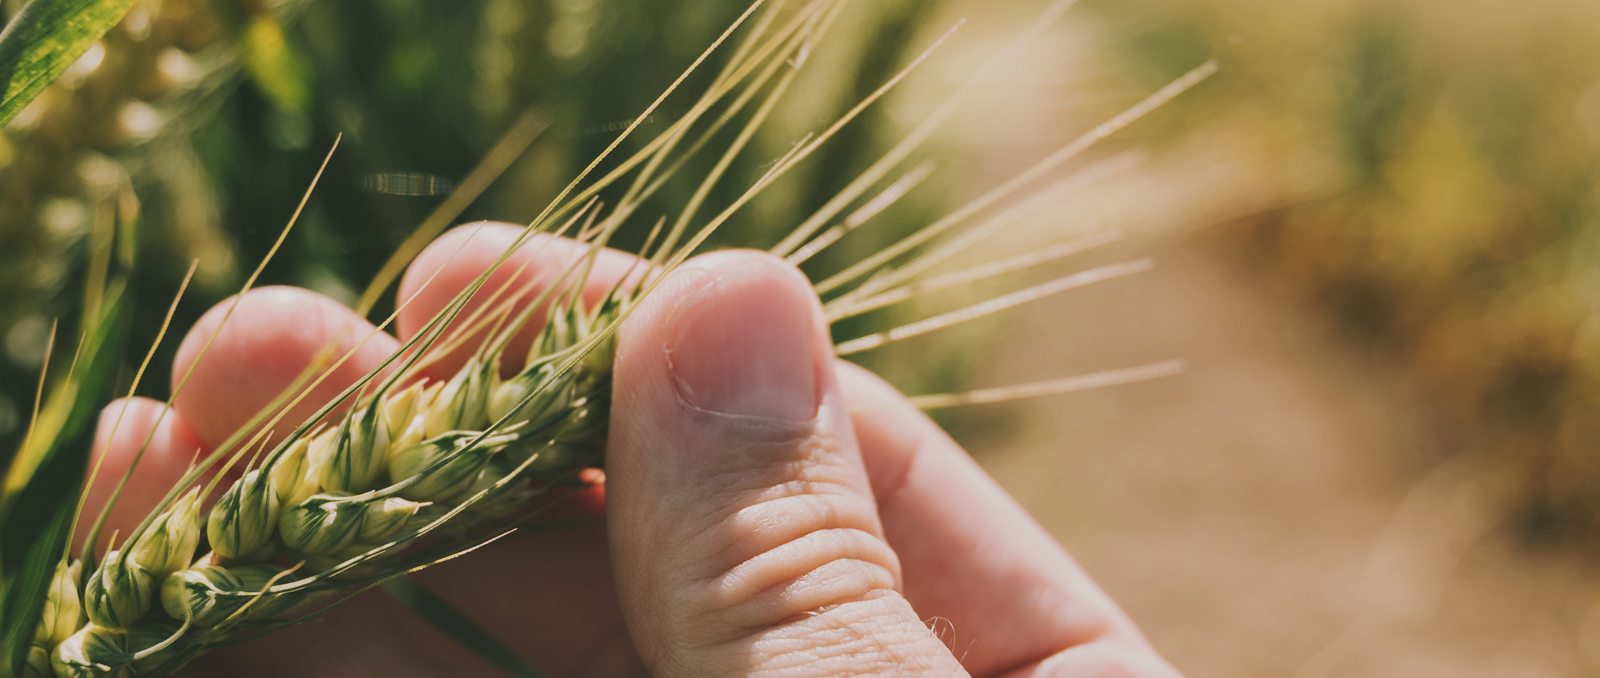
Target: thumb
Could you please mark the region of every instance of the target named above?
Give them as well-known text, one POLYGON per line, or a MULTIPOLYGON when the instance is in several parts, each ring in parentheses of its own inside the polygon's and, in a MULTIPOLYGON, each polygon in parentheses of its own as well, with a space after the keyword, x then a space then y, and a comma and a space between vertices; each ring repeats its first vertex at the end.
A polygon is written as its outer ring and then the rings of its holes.
POLYGON ((899 561, 884 539, 874 499, 832 371, 832 355, 822 311, 804 276, 781 260, 755 251, 724 251, 696 258, 668 276, 627 321, 619 338, 607 476, 610 541, 624 613, 640 653, 656 676, 781 674, 785 676, 960 674, 958 662, 922 623, 900 592, 899 561))

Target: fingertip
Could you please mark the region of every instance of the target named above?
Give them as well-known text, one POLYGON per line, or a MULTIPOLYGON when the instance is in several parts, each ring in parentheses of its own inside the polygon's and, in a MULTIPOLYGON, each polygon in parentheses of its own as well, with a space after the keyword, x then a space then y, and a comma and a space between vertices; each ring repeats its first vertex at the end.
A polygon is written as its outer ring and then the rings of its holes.
POLYGON ((698 408, 732 415, 765 417, 805 423, 815 418, 831 357, 827 352, 822 311, 808 283, 790 265, 763 253, 749 252, 722 256, 718 275, 680 303, 672 315, 666 341, 667 364, 680 398, 698 408))
MULTIPOLYGON (((619 331, 613 388, 618 403, 624 403, 635 415, 617 423, 628 423, 627 436, 669 436, 678 439, 732 434, 716 430, 722 425, 746 418, 749 425, 771 424, 772 430, 789 429, 800 435, 810 431, 822 395, 834 388, 824 321, 808 282, 798 270, 766 253, 747 250, 725 250, 694 257, 672 272, 640 303, 619 331)), ((636 459, 630 450, 613 450, 607 461, 639 477, 657 477, 666 461, 658 452, 636 459), (637 463, 650 463, 653 470, 643 473, 633 467, 637 463)), ((694 474, 703 461, 679 460, 694 474)))
POLYGON ((86 493, 84 507, 75 536, 75 548, 81 550, 89 529, 125 475, 128 481, 101 535, 98 546, 103 550, 113 534, 128 535, 208 449, 179 415, 161 402, 141 397, 117 399, 101 410, 96 428, 90 471, 94 475, 86 493))
POLYGON ((205 314, 187 334, 175 357, 172 376, 175 408, 204 444, 215 448, 299 380, 308 366, 321 359, 328 375, 286 413, 275 428, 296 427, 343 390, 383 363, 399 347, 396 340, 335 300, 301 288, 270 285, 221 302, 205 314))
POLYGON ((400 306, 396 329, 402 340, 415 336, 428 321, 448 304, 458 291, 464 288, 505 249, 515 242, 521 230, 510 224, 483 221, 460 225, 442 234, 421 251, 403 274, 396 298, 400 306))
MULTIPOLYGON (((490 275, 476 296, 465 306, 456 322, 461 323, 491 299, 496 303, 515 294, 517 311, 526 309, 546 286, 558 280, 561 274, 591 250, 586 244, 540 232, 526 236, 526 227, 511 224, 485 221, 461 225, 440 236, 419 254, 402 277, 397 298, 402 302, 397 327, 401 339, 414 337, 463 290, 467 288, 510 248, 517 247, 510 257, 490 275)), ((585 303, 597 304, 608 290, 631 272, 641 269, 635 256, 606 248, 597 255, 584 288, 585 303)), ((543 323, 537 313, 508 345, 503 372, 508 375, 519 366, 543 323)), ((427 376, 442 380, 454 374, 479 344, 475 339, 441 357, 422 371, 427 376)))

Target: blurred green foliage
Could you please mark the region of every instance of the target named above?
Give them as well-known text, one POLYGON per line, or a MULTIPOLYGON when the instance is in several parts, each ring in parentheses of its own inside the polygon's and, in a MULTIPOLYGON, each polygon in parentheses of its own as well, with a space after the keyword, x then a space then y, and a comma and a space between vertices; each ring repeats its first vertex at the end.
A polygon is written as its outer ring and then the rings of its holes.
MULTIPOLYGON (((335 3, 306 0, 139 0, 126 19, 0 134, 0 278, 0 449, 14 449, 23 430, 51 318, 71 317, 79 294, 88 233, 124 184, 134 187, 141 211, 140 262, 133 286, 140 300, 120 383, 127 384, 190 260, 199 260, 198 274, 172 321, 177 332, 158 353, 140 393, 164 399, 172 352, 184 328, 237 287, 278 235, 337 135, 343 142, 283 252, 267 268, 259 284, 296 284, 351 302, 387 257, 522 114, 534 109, 551 121, 548 130, 461 219, 530 220, 586 162, 597 154, 748 5, 742 0, 673 3, 642 0, 359 0, 335 3)), ((829 55, 810 64, 790 105, 768 125, 729 172, 736 180, 714 191, 707 209, 718 209, 805 134, 815 131, 903 67, 926 15, 911 0, 893 0, 852 6, 835 28, 829 55)), ((780 185, 744 211, 719 242, 764 246, 833 193, 882 150, 883 115, 874 109, 780 185)), ((622 149, 624 155, 665 126, 689 98, 669 99, 622 149)), ((694 183, 674 181, 656 198, 664 213, 684 200, 694 183)), ((938 206, 931 200, 907 207, 899 220, 909 225, 938 206)), ((718 54, 685 87, 689 92, 710 77, 726 55, 718 54)), ((689 165, 683 175, 694 178, 716 161, 714 154, 689 165)), ((644 234, 628 233, 620 244, 635 244, 644 234)), ((379 318, 391 308, 386 300, 372 314, 379 318)))
POLYGON ((1593 534, 1600 529, 1600 251, 1600 4, 1587 0, 1550 0, 1541 2, 1320 0, 1287 4, 1257 0, 1137 0, 1093 3, 1087 8, 1120 37, 1126 61, 1156 80, 1181 67, 1196 49, 1216 49, 1222 56, 1225 74, 1203 97, 1210 118, 1248 120, 1258 135, 1297 140, 1335 171, 1319 196, 1248 218, 1238 244, 1278 281, 1331 309, 1355 338, 1402 367, 1425 401, 1435 406, 1447 454, 1477 454, 1496 461, 1521 489, 1513 512, 1529 534, 1593 534))

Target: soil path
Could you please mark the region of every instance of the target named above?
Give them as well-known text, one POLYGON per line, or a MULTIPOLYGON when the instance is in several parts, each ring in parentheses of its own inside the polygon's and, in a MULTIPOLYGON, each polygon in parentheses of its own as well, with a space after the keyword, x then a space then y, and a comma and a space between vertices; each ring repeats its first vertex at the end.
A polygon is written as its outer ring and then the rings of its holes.
POLYGON ((1541 677, 1600 675, 1600 616, 1593 611, 1600 577, 1570 557, 1518 547, 1498 522, 1496 476, 1468 461, 1444 461, 1399 381, 1340 341, 1324 321, 1218 255, 1218 244, 1193 235, 1153 247, 1158 269, 1042 301, 1006 340, 1017 349, 998 353, 984 381, 1005 384, 1182 358, 1189 366, 1182 376, 992 408, 1019 408, 1028 423, 998 445, 990 435, 968 442, 975 456, 1042 522, 1128 610, 1162 651, 1192 678, 1315 677, 1541 677))

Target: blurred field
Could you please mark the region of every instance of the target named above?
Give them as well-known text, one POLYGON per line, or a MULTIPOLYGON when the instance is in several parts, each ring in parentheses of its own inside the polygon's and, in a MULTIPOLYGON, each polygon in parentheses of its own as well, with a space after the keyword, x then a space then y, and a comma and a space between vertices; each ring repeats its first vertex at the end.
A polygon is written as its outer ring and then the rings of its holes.
POLYGON ((1105 71, 1159 79, 1198 53, 1220 53, 1224 74, 1185 107, 1184 120, 1143 168, 1075 206, 1149 231, 1157 271, 1046 304, 1006 337, 1025 348, 998 356, 980 380, 1000 384, 1040 373, 1081 372, 1176 355, 1190 364, 1182 377, 1027 405, 1018 429, 977 428, 963 437, 988 468, 1080 558, 1183 671, 1195 676, 1600 676, 1600 578, 1594 559, 1600 444, 1595 435, 1595 242, 1600 220, 1600 8, 1590 3, 1151 1, 1088 4, 1099 54, 1117 55, 1105 71))
MULTIPOLYGON (((1175 377, 1019 405, 1028 424, 1008 433, 991 430, 960 436, 987 469, 1063 543, 1142 626, 1155 645, 1190 678, 1535 678, 1600 675, 1595 601, 1600 593, 1600 571, 1567 549, 1528 548, 1518 526, 1505 518, 1513 493, 1496 467, 1447 455, 1439 438, 1425 423, 1429 406, 1392 366, 1346 344, 1337 323, 1233 265, 1231 245, 1212 235, 1171 240, 1153 248, 1159 268, 1088 293, 1046 302, 1006 337, 1018 349, 995 357, 982 380, 1006 384, 1040 372, 1082 372, 1169 355, 1184 355, 1189 370, 1175 377)), ((958 640, 982 641, 982 630, 957 631, 958 640)))
MULTIPOLYGON (((258 284, 299 284, 349 303, 396 248, 519 119, 532 114, 546 131, 457 222, 484 218, 526 222, 648 105, 747 5, 740 0, 674 4, 616 0, 521 0, 312 2, 308 0, 139 0, 126 19, 5 129, 0 141, 0 307, 0 444, 9 449, 20 439, 52 318, 70 318, 78 303, 91 237, 116 216, 138 224, 136 283, 145 307, 165 308, 191 259, 200 262, 194 283, 178 308, 173 326, 183 328, 235 289, 271 247, 336 138, 343 140, 300 223, 258 284)), ((806 93, 781 110, 728 172, 740 180, 712 191, 707 209, 717 209, 798 139, 866 95, 902 66, 920 16, 907 1, 861 4, 845 16, 828 51, 820 52, 797 87, 806 93)), ((884 118, 878 106, 781 186, 752 205, 730 229, 735 243, 764 244, 777 240, 774 229, 829 196, 883 147, 874 133, 884 118)), ((690 105, 684 95, 667 103, 620 152, 631 153, 690 105)), ((128 343, 142 348, 154 341, 160 314, 138 313, 128 343)), ((668 211, 686 202, 694 182, 667 183, 652 210, 668 211)), ((683 91, 699 89, 728 54, 715 54, 683 91)), ((702 177, 717 159, 714 155, 689 162, 682 174, 702 177)), ((171 346, 156 353, 152 375, 170 371, 171 346)), ((145 381, 140 393, 163 399, 167 379, 145 381)), ((634 228, 616 244, 636 247, 646 234, 634 228)))
POLYGON ((1173 2, 1153 1, 1096 5, 1110 32, 1124 36, 1121 50, 1150 65, 1207 47, 1221 53, 1227 76, 1206 93, 1207 119, 1243 121, 1259 134, 1309 154, 1281 168, 1316 166, 1325 172, 1312 193, 1231 223, 1238 263, 1263 273, 1263 281, 1332 314, 1343 336, 1389 361, 1425 402, 1424 415, 1443 439, 1440 454, 1484 455, 1499 460, 1514 489, 1507 508, 1527 538, 1588 541, 1600 524, 1600 439, 1594 413, 1600 388, 1595 327, 1596 236, 1600 230, 1600 4, 1561 0, 1527 3, 1434 1, 1261 3, 1244 0, 1173 2))

